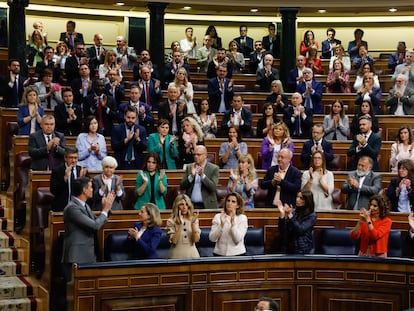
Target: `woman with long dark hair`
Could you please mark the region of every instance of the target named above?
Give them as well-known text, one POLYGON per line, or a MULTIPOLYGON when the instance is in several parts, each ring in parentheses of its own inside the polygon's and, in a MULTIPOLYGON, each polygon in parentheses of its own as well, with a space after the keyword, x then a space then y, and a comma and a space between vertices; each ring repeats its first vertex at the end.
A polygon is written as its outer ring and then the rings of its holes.
POLYGON ((392 205, 392 212, 406 212, 408 213, 413 212, 414 200, 414 191, 411 189, 414 185, 414 162, 409 159, 404 159, 399 161, 397 166, 398 177, 392 178, 387 190, 387 195, 392 205))

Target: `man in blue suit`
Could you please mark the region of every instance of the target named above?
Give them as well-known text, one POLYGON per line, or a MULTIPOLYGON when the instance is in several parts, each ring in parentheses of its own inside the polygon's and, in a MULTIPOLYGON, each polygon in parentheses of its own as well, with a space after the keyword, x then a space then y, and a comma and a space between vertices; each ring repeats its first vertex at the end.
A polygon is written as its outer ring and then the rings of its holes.
POLYGON ((295 205, 297 192, 300 191, 301 183, 301 176, 302 174, 300 170, 290 164, 293 155, 292 151, 287 148, 284 148, 279 151, 277 161, 278 161, 278 165, 273 166, 268 169, 264 178, 261 184, 261 189, 267 189, 266 207, 277 207, 277 201, 281 200, 282 204, 295 205))
POLYGON ((313 79, 313 71, 309 68, 304 68, 303 73, 304 81, 296 85, 296 91, 303 95, 303 101, 304 107, 312 110, 314 114, 323 114, 322 105, 322 100, 323 88, 322 83, 318 82, 313 79))
POLYGON ((243 54, 245 58, 249 58, 251 53, 253 52, 253 40, 252 38, 247 36, 247 26, 243 24, 241 24, 239 29, 240 33, 240 36, 234 39, 238 44, 238 52, 242 53, 243 54))
POLYGON ((341 40, 336 39, 335 37, 336 31, 332 28, 328 28, 326 32, 327 36, 327 39, 322 42, 322 58, 326 59, 330 59, 333 56, 335 56, 335 48, 339 45, 341 44, 341 40))
POLYGON ((217 77, 212 78, 208 80, 208 87, 209 103, 211 112, 224 112, 230 109, 230 105, 234 94, 233 89, 233 80, 226 77, 227 73, 227 66, 219 66, 217 70, 217 77))
POLYGON ((123 170, 131 170, 142 169, 144 162, 143 150, 144 152, 147 148, 147 134, 144 127, 136 124, 137 111, 133 106, 128 106, 125 111, 124 118, 125 122, 115 126, 112 131, 111 140, 111 144, 114 155, 118 163, 118 169, 123 170))

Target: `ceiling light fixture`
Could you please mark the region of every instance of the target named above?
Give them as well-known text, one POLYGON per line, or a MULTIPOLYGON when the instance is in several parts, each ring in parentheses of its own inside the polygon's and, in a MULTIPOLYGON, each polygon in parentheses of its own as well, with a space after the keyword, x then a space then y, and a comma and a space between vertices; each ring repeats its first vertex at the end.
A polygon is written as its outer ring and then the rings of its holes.
POLYGON ((389 12, 393 12, 392 13, 399 11, 395 8, 391 8, 390 7, 389 12))
POLYGON ((117 2, 116 5, 119 6, 123 6, 126 4, 123 2, 117 2))
POLYGON ((254 8, 250 9, 250 12, 255 13, 259 11, 257 8, 254 8))
POLYGON ((319 8, 318 13, 325 13, 328 12, 324 9, 320 9, 319 8))
POLYGON ((193 8, 190 6, 187 6, 183 7, 183 10, 190 10, 193 8))

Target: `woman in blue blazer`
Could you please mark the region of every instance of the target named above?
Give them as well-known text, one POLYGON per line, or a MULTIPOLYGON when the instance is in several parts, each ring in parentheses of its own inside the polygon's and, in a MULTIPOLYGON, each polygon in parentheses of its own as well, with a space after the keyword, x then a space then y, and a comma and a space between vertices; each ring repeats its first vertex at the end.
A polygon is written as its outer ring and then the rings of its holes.
POLYGON ((156 259, 157 257, 156 250, 160 241, 162 232, 159 226, 160 226, 162 222, 159 210, 155 204, 147 203, 142 206, 139 212, 139 221, 135 223, 132 227, 128 229, 128 238, 131 242, 131 259, 156 259))
POLYGON ((153 152, 159 155, 162 168, 167 169, 176 169, 176 164, 175 160, 178 156, 177 142, 177 137, 167 133, 169 133, 170 124, 168 120, 164 119, 160 119, 158 122, 158 132, 150 134, 148 138, 148 152, 153 152))
POLYGON ((44 112, 43 108, 40 104, 40 100, 39 98, 37 89, 32 86, 28 86, 25 90, 22 96, 22 103, 18 107, 17 121, 19 127, 18 131, 18 135, 29 135, 39 130, 42 119, 44 112))
POLYGON ((160 159, 157 153, 153 152, 149 152, 146 162, 142 171, 138 171, 136 179, 136 188, 137 200, 135 204, 135 209, 139 209, 145 204, 150 202, 158 206, 160 210, 166 209, 165 199, 165 195, 167 194, 168 185, 167 184, 167 178, 164 170, 160 170, 160 159))

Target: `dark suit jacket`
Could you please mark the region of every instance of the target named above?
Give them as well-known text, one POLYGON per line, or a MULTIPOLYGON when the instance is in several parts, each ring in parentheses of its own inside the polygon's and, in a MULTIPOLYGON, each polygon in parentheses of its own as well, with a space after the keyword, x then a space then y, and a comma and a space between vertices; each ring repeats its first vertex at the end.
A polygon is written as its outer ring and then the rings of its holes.
POLYGON ((266 51, 272 54, 274 58, 280 58, 280 36, 276 35, 276 40, 273 41, 273 48, 274 49, 270 50, 271 40, 269 36, 264 36, 262 39, 262 43, 265 50, 266 48, 266 51))
POLYGON ((53 73, 53 79, 52 81, 56 83, 60 82, 61 73, 60 66, 55 66, 55 62, 53 61, 49 61, 47 67, 43 61, 36 63, 35 73, 39 75, 41 77, 44 70, 46 69, 50 69, 53 73))
POLYGON ((172 128, 173 116, 170 114, 171 112, 168 99, 166 101, 160 104, 158 114, 158 119, 165 119, 169 121, 170 123, 170 127, 169 132, 170 134, 174 134, 176 135, 181 133, 181 123, 183 119, 187 116, 187 111, 185 106, 184 111, 184 113, 180 116, 177 108, 176 111, 177 133, 172 133, 172 128))
POLYGON ((76 78, 80 78, 79 71, 79 63, 77 58, 74 54, 66 59, 65 66, 65 72, 68 86, 69 85, 71 85, 72 81, 76 78))
MULTIPOLYGON (((400 180, 401 182, 400 178, 396 177, 392 178, 390 183, 388 187, 387 188, 387 192, 386 194, 391 203, 392 209, 392 211, 397 212, 398 212, 398 203, 400 192, 397 196, 396 190, 399 186, 400 180)), ((414 206, 414 191, 410 191, 409 193, 408 191, 408 198, 410 202, 411 208, 412 210, 414 206)))
MULTIPOLYGON (((164 73, 164 77, 163 75, 164 81, 164 85, 167 87, 170 82, 174 81, 175 77, 176 70, 174 70, 172 62, 168 62, 170 63, 165 64, 164 73)), ((188 80, 190 80, 190 72, 188 64, 185 61, 183 65, 187 72, 188 80)))
POLYGON ((19 75, 18 79, 18 83, 17 87, 18 91, 16 92, 14 88, 9 86, 10 78, 9 74, 6 76, 2 77, 0 84, 0 95, 4 96, 3 97, 3 100, 1 106, 5 107, 14 108, 15 108, 21 103, 22 97, 24 90, 24 81, 26 81, 27 77, 26 77, 19 75))
POLYGON ((388 97, 386 101, 385 100, 385 105, 389 110, 389 114, 394 114, 398 106, 398 102, 400 101, 401 102, 403 106, 403 110, 406 115, 414 115, 414 90, 406 86, 403 96, 398 99, 398 98, 394 96, 395 94, 395 89, 390 89, 388 97))
POLYGON ((62 263, 92 263, 96 262, 96 256, 95 249, 100 247, 95 244, 97 231, 102 228, 107 221, 107 217, 102 213, 98 216, 94 215, 89 207, 85 208, 80 202, 73 198, 71 201, 64 209, 64 218, 65 232, 63 246, 63 252, 62 263))
POLYGON ((275 68, 271 67, 271 73, 268 77, 264 68, 263 68, 257 71, 256 84, 260 85, 260 90, 269 92, 271 88, 271 82, 275 80, 279 80, 279 70, 275 68))
MULTIPOLYGON (((204 207, 207 209, 217 209, 218 205, 216 193, 216 187, 218 183, 219 171, 219 167, 213 163, 207 162, 204 168, 204 174, 206 175, 204 179, 202 179, 201 190, 204 203, 204 207)), ((180 189, 185 190, 187 195, 191 198, 191 195, 194 187, 195 181, 195 177, 191 182, 187 179, 191 174, 191 168, 192 164, 188 164, 186 168, 183 178, 180 183, 180 189)))
MULTIPOLYGON (((295 205, 297 192, 300 191, 301 185, 301 177, 302 173, 295 166, 290 165, 286 173, 284 178, 279 185, 281 189, 280 195, 280 199, 283 204, 289 204, 295 205)), ((279 171, 279 166, 277 165, 271 167, 268 169, 264 178, 261 183, 261 189, 267 189, 266 206, 270 207, 273 206, 273 202, 276 192, 276 187, 272 183, 272 179, 274 178, 274 174, 279 171)))
POLYGON ((306 119, 302 119, 300 115, 301 120, 301 124, 300 122, 302 134, 300 136, 296 135, 295 134, 295 122, 292 122, 292 118, 294 111, 293 106, 288 106, 284 111, 283 118, 283 122, 288 126, 290 133, 291 136, 297 138, 310 138, 311 136, 311 128, 313 125, 313 113, 310 109, 306 108, 305 109, 306 119))
MULTIPOLYGON (((217 77, 217 69, 213 61, 209 62, 207 70, 207 78, 210 79, 217 77)), ((233 68, 234 67, 232 62, 230 59, 227 64, 227 73, 226 78, 230 79, 232 78, 233 68)))
MULTIPOLYGON (((358 198, 358 203, 357 210, 363 207, 368 209, 369 199, 372 195, 379 193, 382 187, 382 176, 378 173, 370 171, 367 175, 359 191, 355 188, 351 187, 349 183, 349 178, 345 181, 341 188, 342 193, 348 194, 347 207, 348 210, 353 210, 358 198), (358 191, 359 193, 359 199, 358 196, 358 191)), ((349 177, 353 177, 359 180, 359 178, 356 173, 356 170, 349 173, 349 177)))
POLYGON ((126 159, 127 146, 124 142, 124 140, 127 136, 125 123, 121 123, 113 127, 111 137, 111 145, 114 152, 114 156, 118 163, 118 169, 122 170, 126 167, 128 168, 131 166, 137 169, 142 169, 144 162, 144 157, 143 153, 147 148, 147 135, 146 131, 144 127, 139 125, 134 125, 133 129, 134 131, 139 128, 140 132, 140 140, 138 143, 134 138, 134 145, 133 143, 134 151, 134 155, 135 159, 128 166, 126 159))
MULTIPOLYGON (((99 128, 99 133, 105 136, 110 136, 112 131, 114 121, 118 121, 118 110, 114 101, 111 95, 107 95, 107 105, 106 109, 102 109, 102 121, 105 129, 99 128)), ((84 102, 84 117, 86 118, 91 115, 94 115, 97 119, 99 125, 100 117, 97 104, 95 98, 96 95, 94 93, 87 96, 84 102)))
MULTIPOLYGON (((321 57, 327 59, 329 59, 332 58, 330 57, 335 55, 335 51, 330 51, 330 41, 326 40, 322 41, 322 53, 321 57)), ((338 45, 339 44, 341 44, 341 40, 335 39, 332 41, 334 42, 338 45)))
POLYGON ((60 35, 59 41, 61 41, 65 42, 68 47, 71 51, 74 51, 75 46, 79 43, 84 44, 83 34, 81 33, 75 32, 74 42, 74 46, 71 45, 69 36, 67 36, 67 32, 61 32, 60 35))
MULTIPOLYGON (((95 71, 99 66, 99 65, 104 63, 105 54, 103 55, 101 59, 98 57, 95 45, 92 46, 86 49, 86 55, 88 59, 89 57, 89 66, 91 71, 95 71)), ((104 51, 105 51, 106 54, 107 49, 102 46, 99 48, 104 51)))
POLYGON ((367 145, 358 152, 355 150, 358 145, 357 136, 355 135, 352 143, 347 153, 348 156, 354 156, 354 161, 353 161, 351 169, 355 170, 357 168, 357 164, 359 160, 362 156, 370 156, 373 161, 373 171, 380 171, 378 160, 378 156, 381 148, 382 141, 380 136, 372 132, 367 142, 367 145))
POLYGON ((261 53, 254 52, 250 55, 249 68, 250 73, 256 73, 259 65, 262 61, 263 63, 263 59, 262 55, 261 55, 257 55, 261 53), (258 59, 258 56, 259 56, 260 59, 258 59))
POLYGON ((246 36, 245 40, 245 44, 243 47, 241 44, 241 37, 234 38, 233 40, 237 42, 238 46, 238 52, 242 53, 244 56, 248 58, 253 50, 253 39, 250 37, 246 36))
MULTIPOLYGON (((56 212, 57 211, 63 211, 66 206, 70 201, 69 196, 69 186, 70 178, 66 182, 64 179, 66 167, 66 163, 63 163, 53 169, 51 174, 50 183, 50 192, 54 195, 54 199, 52 203, 52 210, 56 212)), ((81 166, 77 165, 76 168, 76 177, 80 177, 81 166)))
POLYGON ((68 115, 65 103, 60 103, 55 107, 54 111, 54 115, 56 122, 56 130, 62 133, 66 136, 77 136, 81 132, 82 128, 82 119, 83 117, 81 107, 75 104, 72 105, 72 109, 75 111, 76 119, 68 123, 68 115))
MULTIPOLYGON (((322 100, 323 88, 322 83, 312 80, 312 87, 315 93, 311 94, 311 98, 313 106, 313 113, 317 114, 321 114, 323 113, 322 104, 322 100)), ((296 92, 298 92, 302 94, 303 95, 306 90, 306 82, 302 82, 296 86, 296 92)), ((303 97, 303 103, 301 104, 305 105, 305 97, 303 97)))
MULTIPOLYGON (((150 102, 151 110, 153 111, 157 111, 159 110, 159 106, 160 100, 162 99, 162 95, 161 84, 157 91, 155 88, 155 84, 157 80, 158 79, 152 78, 151 77, 149 86, 150 92, 150 102)), ((138 84, 143 83, 144 87, 141 94, 140 101, 147 103, 147 99, 146 101, 147 96, 144 81, 142 80, 138 80, 138 84)))
MULTIPOLYGON (((241 112, 241 116, 244 121, 244 124, 239 126, 240 131, 242 135, 242 137, 251 137, 250 132, 252 125, 252 115, 250 111, 242 107, 241 112)), ((229 126, 228 127, 228 123, 230 120, 230 116, 234 113, 233 109, 229 109, 229 110, 225 112, 224 116, 222 121, 221 128, 223 131, 228 132, 229 126)))
MULTIPOLYGON (((313 139, 312 139, 305 142, 304 143, 302 149, 301 156, 301 160, 306 166, 306 168, 309 168, 312 155, 311 149, 314 144, 315 144, 313 139)), ((322 143, 321 143, 326 162, 328 163, 333 160, 334 156, 333 150, 332 148, 332 144, 324 139, 322 139, 322 143)))
MULTIPOLYGON (((45 171, 48 169, 49 159, 49 154, 47 148, 47 144, 44 135, 41 129, 29 136, 29 144, 28 148, 29 154, 32 159, 31 169, 35 171, 45 171)), ((63 134, 59 132, 55 131, 52 135, 53 138, 56 137, 60 138, 60 144, 56 149, 54 153, 54 167, 56 167, 63 163, 63 158, 65 150, 66 144, 65 138, 63 134)))
POLYGON ((123 84, 121 84, 117 87, 116 87, 114 92, 112 92, 111 84, 107 83, 105 85, 105 90, 106 94, 108 94, 112 95, 113 98, 118 107, 124 99, 125 97, 125 88, 123 84))
MULTIPOLYGON (((153 131, 154 123, 154 118, 151 112, 151 108, 146 104, 142 102, 139 102, 139 107, 145 107, 145 117, 141 116, 143 115, 138 114, 138 123, 146 128, 148 134, 149 134, 153 131)), ((125 109, 132 104, 129 102, 122 102, 118 109, 118 116, 119 122, 124 122, 125 109)))
MULTIPOLYGON (((379 88, 373 87, 372 92, 369 97, 370 97, 372 106, 373 106, 375 114, 378 115, 378 114, 382 114, 381 103, 382 92, 381 88, 379 88)), ((361 93, 357 93, 356 99, 355 100, 355 104, 357 105, 361 105, 363 101, 363 96, 361 93)))
MULTIPOLYGON (((208 87, 209 103, 210 111, 215 113, 218 112, 220 105, 221 100, 222 92, 220 89, 218 78, 212 78, 208 80, 208 87)), ((224 98, 226 109, 226 110, 230 109, 230 105, 233 98, 234 92, 232 86, 229 90, 228 86, 230 82, 229 78, 225 78, 224 89, 224 98)))
MULTIPOLYGON (((101 211, 102 209, 102 197, 99 193, 99 191, 103 184, 102 178, 102 174, 97 174, 93 179, 93 202, 92 209, 94 210, 101 211)), ((122 202, 125 197, 125 190, 123 184, 121 180, 120 186, 122 190, 122 194, 120 196, 116 196, 111 209, 114 210, 123 210, 123 207, 122 202)), ((120 176, 114 174, 112 177, 111 190, 112 190, 116 193, 116 183, 117 183, 120 176)), ((105 192, 104 190, 104 195, 108 195, 108 191, 107 186, 105 192)))
POLYGON ((296 90, 297 85, 297 81, 296 80, 299 74, 298 75, 298 71, 297 66, 289 71, 287 84, 288 88, 288 92, 295 92, 296 90))
MULTIPOLYGON (((73 94, 74 97, 73 102, 83 108, 87 97, 87 96, 93 94, 94 90, 94 85, 92 80, 91 79, 92 83, 90 90, 88 90, 87 95, 85 98, 81 92, 82 88, 82 78, 78 77, 71 82, 71 86, 73 94)), ((84 112, 84 108, 82 110, 82 112, 84 112)))

